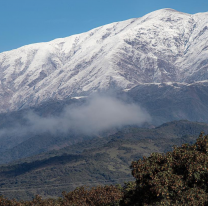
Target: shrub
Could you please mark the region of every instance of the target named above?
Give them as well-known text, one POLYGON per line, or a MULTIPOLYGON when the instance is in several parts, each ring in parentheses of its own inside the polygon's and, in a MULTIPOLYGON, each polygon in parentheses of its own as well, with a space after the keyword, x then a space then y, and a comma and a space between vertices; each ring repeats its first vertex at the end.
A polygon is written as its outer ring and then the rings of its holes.
POLYGON ((148 158, 144 157, 137 161, 131 163, 132 174, 136 179, 136 188, 127 192, 121 202, 121 206, 128 205, 136 206, 143 205, 208 205, 208 136, 201 133, 195 144, 192 145, 184 144, 180 147, 174 147, 174 150, 165 154, 154 153, 148 158))
POLYGON ((68 193, 69 194, 63 193, 64 198, 63 203, 67 205, 80 206, 115 206, 119 205, 119 202, 123 196, 122 190, 117 187, 111 185, 109 186, 101 186, 95 187, 89 190, 87 187, 82 187, 78 188, 73 191, 68 193))

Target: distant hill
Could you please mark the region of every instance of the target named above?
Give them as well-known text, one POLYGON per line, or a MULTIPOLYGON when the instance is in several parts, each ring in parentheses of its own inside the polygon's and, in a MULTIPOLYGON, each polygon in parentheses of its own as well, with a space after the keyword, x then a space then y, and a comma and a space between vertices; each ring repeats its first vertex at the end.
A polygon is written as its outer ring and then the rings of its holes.
POLYGON ((165 152, 171 150, 173 145, 180 145, 183 143, 193 143, 201 131, 208 132, 208 124, 203 123, 191 122, 185 121, 177 121, 166 123, 158 127, 151 129, 138 128, 134 127, 127 127, 116 133, 105 138, 95 137, 89 140, 69 146, 59 150, 55 150, 25 159, 19 161, 10 165, 5 165, 0 167, 0 193, 10 198, 27 199, 31 198, 35 194, 39 194, 45 197, 55 196, 59 196, 63 190, 69 191, 78 186, 85 184, 90 186, 99 184, 122 183, 125 181, 133 180, 129 168, 131 161, 150 155, 153 152, 165 152))

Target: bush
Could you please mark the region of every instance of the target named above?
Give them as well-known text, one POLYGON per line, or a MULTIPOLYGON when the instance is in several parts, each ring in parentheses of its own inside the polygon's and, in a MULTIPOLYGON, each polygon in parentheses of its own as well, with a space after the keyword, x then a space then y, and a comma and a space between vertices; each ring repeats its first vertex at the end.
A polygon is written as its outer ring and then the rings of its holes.
POLYGON ((136 188, 127 192, 121 202, 121 206, 128 205, 136 206, 143 205, 208 205, 208 136, 201 133, 195 144, 192 145, 184 144, 180 147, 174 147, 174 150, 165 154, 153 153, 149 158, 143 157, 143 159, 131 163, 132 174, 136 179, 136 188))
POLYGON ((74 190, 75 191, 70 192, 67 194, 63 193, 64 198, 63 203, 67 205, 80 206, 118 206, 119 204, 119 202, 123 196, 122 190, 117 187, 111 185, 109 186, 99 186, 95 188, 93 188, 89 190, 85 187, 81 187, 74 190))
POLYGON ((122 188, 115 186, 112 185, 108 186, 100 186, 89 189, 88 188, 83 186, 84 187, 77 188, 73 191, 69 192, 70 193, 63 192, 63 198, 53 199, 43 199, 38 195, 31 201, 21 201, 19 202, 15 200, 9 200, 1 196, 0 197, 0 206, 117 206, 119 205, 119 201, 122 199, 123 195, 122 188))

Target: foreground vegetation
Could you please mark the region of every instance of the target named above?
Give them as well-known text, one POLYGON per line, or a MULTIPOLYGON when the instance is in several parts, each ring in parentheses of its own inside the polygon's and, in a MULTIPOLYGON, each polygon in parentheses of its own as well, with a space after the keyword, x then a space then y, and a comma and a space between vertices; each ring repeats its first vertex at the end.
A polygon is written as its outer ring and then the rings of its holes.
POLYGON ((190 145, 188 144, 184 144, 180 147, 175 146, 173 151, 164 154, 158 153, 153 153, 147 158, 145 157, 131 163, 132 174, 136 181, 134 182, 125 183, 123 187, 119 186, 100 186, 92 188, 80 187, 71 192, 67 193, 63 192, 63 196, 56 199, 47 199, 43 200, 40 196, 36 196, 32 201, 23 201, 9 200, 3 197, 0 198, 0 206, 32 206, 37 205, 42 206, 46 205, 67 206, 124 206, 161 205, 208 205, 208 136, 201 133, 199 137, 194 144, 190 145))
POLYGON ((175 147, 173 151, 165 154, 154 153, 148 158, 141 159, 136 162, 132 162, 131 166, 132 170, 132 174, 136 179, 136 188, 127 193, 123 199, 121 205, 170 205, 208 205, 208 136, 201 133, 195 144, 192 145, 184 144, 180 147, 175 147))
POLYGON ((63 192, 63 196, 62 198, 54 199, 47 199, 43 200, 40 196, 37 195, 32 201, 23 201, 9 200, 3 197, 0 197, 0 206, 37 206, 35 205, 42 206, 103 206, 119 205, 119 201, 121 200, 123 196, 123 192, 122 191, 119 187, 114 186, 110 185, 112 186, 97 186, 99 187, 89 189, 85 187, 82 187, 78 188, 71 192, 67 193, 63 192))

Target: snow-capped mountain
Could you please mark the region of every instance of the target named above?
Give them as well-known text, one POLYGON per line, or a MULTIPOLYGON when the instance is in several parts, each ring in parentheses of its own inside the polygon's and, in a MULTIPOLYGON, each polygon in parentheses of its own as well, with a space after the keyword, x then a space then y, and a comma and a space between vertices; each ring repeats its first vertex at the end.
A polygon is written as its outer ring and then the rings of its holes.
POLYGON ((29 45, 11 51, 0 53, 0 112, 4 111, 17 110, 23 107, 33 106, 50 99, 64 99, 65 97, 84 96, 96 91, 112 89, 130 89, 143 83, 179 82, 188 84, 195 81, 204 81, 208 79, 208 13, 199 13, 194 15, 183 13, 170 9, 163 9, 148 14, 142 17, 114 23, 99 27, 85 33, 75 35, 65 38, 58 39, 48 42, 29 45))

